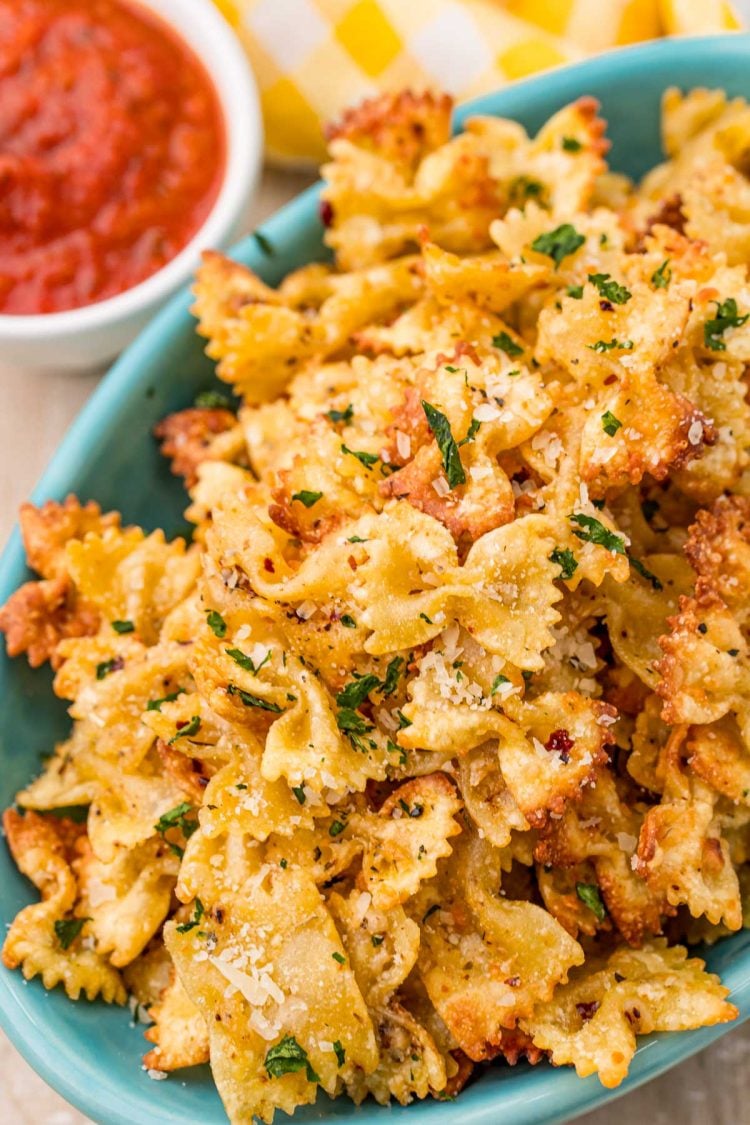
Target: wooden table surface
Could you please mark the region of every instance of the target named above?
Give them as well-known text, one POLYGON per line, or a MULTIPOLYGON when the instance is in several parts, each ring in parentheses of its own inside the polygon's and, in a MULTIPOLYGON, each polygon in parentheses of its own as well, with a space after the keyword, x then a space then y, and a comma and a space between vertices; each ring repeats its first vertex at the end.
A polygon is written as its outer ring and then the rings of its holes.
MULTIPOLYGON (((660 1079, 624 1097, 612 1107, 600 1110, 579 1119, 587 1125, 644 1125, 742 1125, 750 1122, 750 1024, 729 1033, 721 1042, 660 1079)), ((2 396, 0 411, 0 542, 5 543, 19 503, 28 495, 57 446, 65 430, 98 382, 95 376, 32 376, 16 371, 0 373, 2 396)), ((46 1086, 30 1069, 0 1031, 0 1125, 84 1125, 87 1119, 46 1086)), ((254 226, 304 186, 306 181, 297 175, 266 172, 251 217, 254 226)))

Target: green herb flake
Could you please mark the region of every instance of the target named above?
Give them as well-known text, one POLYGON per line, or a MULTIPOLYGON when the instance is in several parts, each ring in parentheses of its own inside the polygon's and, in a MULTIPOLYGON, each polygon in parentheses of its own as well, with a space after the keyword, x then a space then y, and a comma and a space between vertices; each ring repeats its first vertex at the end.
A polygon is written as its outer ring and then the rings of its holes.
POLYGON ((561 578, 565 580, 571 579, 578 567, 578 563, 572 550, 568 548, 556 548, 550 553, 549 560, 558 565, 561 569, 561 578))
POLYGON ((423 916, 422 921, 423 925, 431 916, 433 914, 440 909, 440 904, 436 903, 429 907, 423 916))
POLYGON ((350 629, 354 629, 358 626, 355 620, 350 614, 343 614, 340 618, 341 625, 350 629))
POLYGON ((402 657, 394 657, 388 664, 386 672, 386 676, 381 685, 381 691, 384 696, 390 696, 396 689, 402 668, 405 662, 402 657))
POLYGON ((269 1049, 266 1055, 264 1065, 269 1077, 278 1078, 291 1073, 295 1073, 301 1070, 305 1069, 308 1082, 320 1082, 319 1077, 312 1068, 306 1051, 299 1044, 294 1036, 286 1035, 279 1042, 269 1049))
POLYGON ((168 744, 172 745, 178 740, 184 737, 190 738, 197 734, 201 727, 201 719, 199 715, 194 715, 182 726, 178 729, 174 736, 170 739, 168 744))
POLYGON ((605 433, 609 436, 613 437, 622 426, 622 422, 610 411, 606 411, 601 417, 602 427, 605 433))
POLYGON ((337 951, 332 952, 332 957, 338 964, 346 964, 346 957, 337 951))
POLYGON ((100 681, 113 672, 120 670, 124 667, 124 660, 120 657, 115 657, 105 661, 101 662, 96 665, 96 679, 100 681))
POLYGON ((471 442, 474 440, 481 426, 481 422, 477 418, 472 418, 469 428, 466 435, 458 444, 459 447, 471 442))
POLYGON ((135 626, 133 622, 129 620, 115 620, 111 622, 113 630, 119 635, 128 634, 134 632, 135 626))
POLYGON ((571 285, 566 288, 566 295, 574 299, 578 300, 582 299, 584 289, 583 285, 571 285))
POLYGON ((666 259, 651 276, 651 281, 655 288, 667 288, 672 278, 672 272, 669 268, 670 259, 666 259))
POLYGON ((185 689, 179 687, 179 689, 160 698, 148 700, 146 711, 161 711, 162 704, 166 702, 172 702, 177 699, 179 695, 185 693, 185 689))
POLYGON ((422 406, 429 426, 432 431, 441 454, 443 466, 450 489, 466 483, 466 477, 457 445, 451 431, 449 422, 445 414, 423 399, 422 406))
POLYGON ((498 674, 493 679, 490 691, 490 696, 494 695, 501 686, 511 682, 508 678, 502 674, 498 674))
POLYGON ((257 674, 271 658, 271 650, 267 651, 266 655, 260 663, 256 665, 250 657, 237 648, 233 648, 224 650, 239 666, 253 674, 257 674))
POLYGON ((340 448, 342 453, 352 456, 358 460, 366 469, 371 470, 373 465, 379 460, 377 455, 361 451, 350 450, 346 445, 342 443, 340 448))
POLYGON ((371 692, 380 687, 380 679, 375 675, 370 673, 349 682, 336 696, 336 702, 340 707, 356 709, 361 705, 371 692))
POLYGON ((616 337, 608 341, 602 340, 597 340, 594 344, 586 345, 588 349, 601 354, 613 350, 618 350, 629 351, 633 350, 634 345, 632 340, 619 341, 616 337))
POLYGON ((54 929, 55 935, 59 943, 63 950, 68 950, 70 946, 79 935, 85 923, 91 919, 87 917, 81 918, 59 919, 54 921, 54 929))
POLYGON ((300 502, 308 509, 315 505, 322 497, 323 493, 319 491, 304 490, 292 494, 291 500, 300 502))
POLYGON ((369 542, 369 540, 356 535, 353 535, 347 539, 347 542, 354 544, 363 544, 369 542))
POLYGON ((616 554, 627 555, 624 539, 609 529, 596 518, 582 513, 576 513, 569 515, 568 519, 578 527, 572 533, 582 541, 599 545, 616 554))
POLYGON ((275 254, 275 249, 268 237, 259 230, 252 231, 252 236, 262 253, 268 257, 273 257, 275 254))
POLYGON ((396 713, 398 720, 398 729, 405 729, 412 725, 412 721, 405 716, 401 710, 397 710, 396 713))
POLYGON ((649 582, 655 590, 659 591, 663 589, 663 585, 659 578, 654 573, 647 569, 643 563, 638 559, 628 554, 629 561, 631 565, 643 578, 649 582))
POLYGON ((576 893, 579 899, 588 909, 592 911, 599 922, 603 922, 606 918, 607 912, 606 908, 603 902, 597 885, 578 882, 576 884, 576 893))
POLYGON ((383 944, 385 935, 383 934, 372 934, 371 937, 371 943, 373 947, 377 948, 383 944))
POLYGON ((583 147, 582 143, 574 137, 567 136, 563 136, 562 141, 562 149, 567 152, 575 153, 580 151, 583 147))
POLYGON ((193 406, 198 409, 224 409, 235 413, 235 407, 229 396, 219 391, 213 390, 204 390, 196 395, 193 406))
POLYGON ((593 284, 603 298, 609 301, 613 304, 622 305, 631 299, 632 293, 624 286, 611 279, 611 275, 607 273, 592 273, 588 275, 588 281, 593 284))
POLYGON ((424 612, 420 612, 419 617, 420 619, 424 620, 427 624, 432 625, 433 623, 432 619, 424 612))
POLYGON ((304 790, 304 786, 299 786, 297 787, 292 787, 292 792, 294 793, 295 797, 300 805, 304 805, 306 800, 306 795, 304 790))
MULTIPOLYGON (((154 830, 165 839, 165 833, 172 829, 179 829, 187 840, 198 829, 198 819, 189 818, 189 814, 195 811, 193 806, 188 802, 182 802, 161 816, 154 826, 154 830)), ((170 841, 165 840, 170 849, 179 857, 183 856, 183 849, 170 841)))
POLYGON ((327 412, 325 416, 333 423, 340 423, 349 424, 352 420, 354 413, 353 405, 351 403, 342 411, 336 409, 332 409, 327 412))
POLYGON ((492 337, 492 345, 512 358, 523 354, 524 349, 513 340, 507 332, 503 331, 492 337))
POLYGON ((345 831, 346 824, 339 820, 334 820, 329 827, 329 834, 333 839, 345 831))
POLYGON ((214 610, 209 610, 207 613, 207 624, 217 638, 224 638, 227 631, 227 625, 221 614, 214 610))
POLYGON ((715 317, 706 321, 704 325, 704 343, 707 348, 716 351, 726 351, 726 344, 722 338, 725 331, 729 328, 741 327, 750 317, 750 313, 740 316, 738 315, 736 299, 729 298, 723 302, 716 302, 716 313, 715 317))
POLYGON ((346 1052, 340 1041, 333 1041, 332 1047, 337 1059, 337 1063, 339 1067, 343 1066, 346 1058, 346 1052))
POLYGON ((178 933, 186 933, 198 926, 205 914, 205 909, 199 897, 195 897, 194 910, 191 921, 177 925, 176 929, 178 933))
POLYGON ((257 709, 277 714, 282 713, 282 708, 274 702, 262 698, 252 693, 246 691, 231 683, 227 687, 228 694, 239 697, 242 703, 245 707, 257 709))
POLYGON ((571 224, 565 223, 552 231, 541 234, 531 243, 531 249, 554 260, 556 270, 564 258, 576 252, 585 242, 585 237, 578 232, 571 224))

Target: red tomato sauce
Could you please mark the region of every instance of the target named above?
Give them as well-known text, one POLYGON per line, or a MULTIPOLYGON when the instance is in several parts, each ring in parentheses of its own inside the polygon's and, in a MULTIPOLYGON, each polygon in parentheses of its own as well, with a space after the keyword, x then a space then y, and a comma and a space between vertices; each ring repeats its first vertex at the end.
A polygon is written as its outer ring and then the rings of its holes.
POLYGON ((194 52, 165 24, 145 9, 120 0, 0 0, 0 314, 33 314, 69 310, 103 300, 138 284, 176 256, 206 220, 220 188, 225 166, 224 121, 214 86, 194 52))

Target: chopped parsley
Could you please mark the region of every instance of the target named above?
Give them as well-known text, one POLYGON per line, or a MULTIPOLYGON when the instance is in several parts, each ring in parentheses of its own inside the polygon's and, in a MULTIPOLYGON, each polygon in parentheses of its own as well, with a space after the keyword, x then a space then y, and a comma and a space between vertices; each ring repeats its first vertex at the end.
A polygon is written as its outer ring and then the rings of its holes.
POLYGON ((582 149, 583 145, 580 141, 573 137, 567 136, 563 136, 562 141, 562 150, 573 153, 578 152, 582 149))
POLYGON ((346 957, 341 954, 337 951, 332 952, 332 957, 338 964, 346 964, 346 957))
POLYGON ((578 232, 571 224, 565 223, 552 231, 541 234, 531 243, 532 250, 549 257, 554 261, 556 270, 564 258, 576 252, 585 242, 585 237, 578 232))
POLYGON ((722 338, 724 333, 728 329, 742 326, 750 317, 750 313, 739 316, 737 310, 737 304, 735 298, 729 298, 723 302, 716 302, 716 316, 704 323, 704 343, 707 348, 716 351, 726 351, 726 344, 722 338))
POLYGON ((611 279, 611 275, 607 273, 593 273, 588 275, 588 281, 594 285, 602 297, 614 304, 621 305, 625 304, 632 297, 632 293, 624 286, 611 279))
POLYGON ((584 542, 589 542, 599 545, 616 554, 627 555, 625 543, 622 537, 609 529, 596 518, 580 513, 574 513, 568 517, 571 522, 578 525, 573 534, 584 542))
POLYGON ((670 259, 666 259, 651 276, 651 281, 655 288, 667 288, 672 276, 672 272, 669 268, 670 259))
POLYGON ((373 690, 378 689, 382 684, 376 675, 370 673, 348 683, 336 696, 336 703, 343 708, 351 708, 355 709, 360 706, 373 690))
POLYGON ((154 830, 165 839, 168 846, 180 859, 184 853, 182 848, 166 839, 166 833, 172 829, 179 829, 187 840, 198 829, 198 819, 190 819, 188 815, 195 811, 193 806, 188 802, 182 802, 161 816, 154 826, 154 830))
POLYGON ((121 670, 124 666, 124 660, 120 657, 115 657, 108 660, 101 662, 96 665, 96 680, 102 680, 114 671, 121 670))
POLYGON ((340 618, 340 622, 345 628, 353 629, 357 627, 356 621, 351 615, 347 614, 343 614, 340 618))
POLYGON ((135 626, 133 622, 129 620, 115 620, 110 623, 115 632, 121 635, 134 632, 135 626))
POLYGON ((584 542, 590 542, 601 546, 615 554, 620 554, 627 558, 635 570, 645 579, 649 581, 656 590, 662 589, 662 584, 656 575, 649 571, 640 560, 633 557, 627 552, 623 538, 610 530, 594 517, 588 516, 582 513, 574 513, 568 517, 570 521, 578 525, 573 534, 584 542))
POLYGON ((343 423, 347 424, 351 422, 353 417, 354 411, 353 406, 351 403, 342 411, 336 409, 332 409, 327 412, 325 416, 333 423, 343 423))
POLYGON ((568 548, 555 548, 551 553, 549 557, 550 561, 561 567, 561 578, 566 580, 571 578, 577 569, 578 563, 572 550, 568 548))
POLYGON ((369 540, 356 535, 353 535, 347 539, 347 542, 355 544, 363 544, 369 542, 369 540))
POLYGON ((179 695, 185 693, 185 689, 179 687, 176 691, 169 693, 163 697, 149 700, 146 709, 149 711, 161 711, 162 704, 166 702, 171 702, 177 699, 179 695))
POLYGON ((171 745, 182 737, 192 737, 197 734, 201 727, 201 719, 199 715, 194 715, 182 726, 178 729, 174 736, 170 739, 168 744, 171 745))
POLYGON ((475 439, 477 433, 481 426, 481 422, 477 418, 472 418, 469 428, 466 435, 458 444, 459 447, 471 442, 475 439))
POLYGON ((516 357, 523 354, 524 349, 513 340, 507 332, 503 331, 492 337, 492 345, 502 351, 510 357, 516 357))
POLYGON ((603 431, 610 436, 614 436, 622 426, 622 422, 610 411, 606 411, 601 417, 603 431))
POLYGON ((588 909, 592 911, 599 922, 603 922, 607 915, 607 911, 600 894, 598 886, 580 882, 576 882, 576 893, 579 899, 588 909))
POLYGON ((350 450, 343 442, 340 448, 342 453, 355 457, 363 466, 369 470, 379 459, 377 455, 361 451, 350 450))
POLYGON ((205 909, 200 898, 195 898, 193 915, 190 921, 177 925, 176 929, 178 933, 186 933, 198 926, 205 914, 205 909))
POLYGON ((511 203, 515 205, 522 204, 529 198, 534 198, 541 200, 544 193, 544 185, 540 182, 522 174, 514 178, 509 185, 509 199, 511 203))
POLYGON ((245 707, 255 708, 269 712, 278 714, 282 712, 282 708, 274 702, 262 698, 254 694, 241 689, 234 684, 230 683, 227 688, 228 694, 238 696, 245 707))
POLYGON ((466 475, 462 464, 458 447, 451 431, 450 424, 446 416, 434 406, 422 399, 422 406, 429 426, 432 431, 441 454, 443 466, 450 489, 466 483, 466 475))
POLYGON ((372 934, 371 937, 371 942, 372 946, 376 948, 383 944, 385 934, 372 934))
POLYGON ((491 687, 490 696, 494 695, 499 688, 503 685, 511 682, 504 674, 499 674, 494 677, 491 687))
POLYGON ((207 624, 217 638, 222 638, 226 635, 227 627, 226 623, 222 616, 215 610, 209 610, 207 613, 207 624))
POLYGON ((423 620, 428 624, 432 625, 433 623, 432 619, 424 612, 420 612, 419 618, 423 620))
POLYGON ((345 1061, 346 1055, 345 1049, 339 1040, 333 1042, 332 1047, 337 1059, 337 1063, 339 1067, 343 1066, 345 1061))
POLYGON ((275 249, 268 237, 259 230, 255 230, 251 233, 257 245, 263 254, 268 257, 272 257, 275 253, 275 249))
POLYGON ((292 494, 291 500, 300 502, 308 509, 315 505, 322 497, 323 493, 319 491, 303 490, 292 494))
POLYGON ((334 820, 329 827, 329 835, 334 838, 343 833, 346 827, 345 823, 339 820, 334 820))
POLYGON ((594 344, 586 345, 589 349, 599 353, 604 353, 615 349, 627 351, 632 350, 634 346, 632 340, 627 340, 621 341, 613 337, 610 341, 598 340, 594 344))
POLYGON ((299 786, 297 787, 292 787, 292 791, 300 805, 304 805, 306 800, 306 795, 304 790, 304 786, 299 786))
POLYGON ((194 403, 194 407, 200 409, 224 409, 234 412, 234 405, 228 396, 219 391, 213 390, 204 390, 195 397, 194 403))
POLYGON ((319 1077, 312 1068, 306 1051, 299 1044, 294 1036, 286 1035, 276 1044, 268 1050, 265 1058, 264 1065, 269 1077, 278 1078, 290 1073, 295 1073, 304 1069, 309 1082, 320 1082, 319 1077))
POLYGON ((566 288, 566 295, 574 299, 580 300, 583 296, 583 292, 584 288, 583 285, 571 285, 566 288))
POLYGON ((253 662, 252 658, 238 649, 233 648, 224 650, 239 666, 253 674, 257 674, 264 665, 269 662, 271 658, 271 653, 269 649, 262 661, 257 665, 253 662))
POLYGON ((87 917, 81 918, 59 919, 54 921, 54 931, 58 941, 63 950, 67 950, 75 939, 78 937, 85 923, 91 919, 87 917))
POLYGON ((398 719, 398 729, 405 729, 412 725, 412 721, 407 718, 401 710, 397 710, 396 714, 398 719))
POLYGON ((391 695, 396 689, 404 661, 402 657, 394 657, 389 663, 387 667, 386 676, 381 685, 382 694, 386 696, 391 695))

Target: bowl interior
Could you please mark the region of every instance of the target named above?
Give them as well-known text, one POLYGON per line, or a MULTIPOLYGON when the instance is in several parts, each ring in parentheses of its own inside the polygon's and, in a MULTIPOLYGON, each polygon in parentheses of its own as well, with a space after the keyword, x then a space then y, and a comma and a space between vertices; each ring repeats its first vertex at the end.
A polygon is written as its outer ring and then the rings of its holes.
MULTIPOLYGON (((62 498, 70 491, 122 511, 126 520, 173 533, 183 529, 184 493, 157 453, 150 429, 166 412, 190 404, 196 392, 213 384, 213 371, 194 332, 187 293, 179 294, 118 362, 72 428, 35 493, 35 499, 62 498)), ((156 1086, 141 1072, 142 1029, 130 1025, 127 1011, 84 1002, 73 1005, 60 992, 46 993, 38 980, 26 984, 19 975, 0 968, 0 1020, 27 1059, 61 1093, 96 1120, 111 1125, 175 1125, 186 1121, 219 1122, 226 1120, 206 1067, 178 1073, 156 1086)), ((522 83, 464 107, 457 115, 459 125, 472 111, 515 117, 532 131, 566 102, 586 93, 600 98, 614 144, 610 157, 613 168, 638 176, 661 159, 658 122, 661 93, 668 85, 720 87, 750 97, 750 36, 660 42, 622 51, 522 83)), ((626 1083, 615 1093, 603 1089, 596 1078, 580 1080, 569 1069, 492 1067, 460 1096, 461 1116, 472 1125, 495 1122, 503 1112, 516 1125, 563 1121, 647 1080, 723 1034, 726 1027, 672 1036, 652 1036, 642 1042, 626 1083)), ((5 808, 68 727, 64 707, 51 693, 47 671, 31 672, 23 660, 10 661, 0 653, 0 803, 5 808)), ((251 237, 238 247, 235 254, 273 284, 292 268, 324 256, 317 210, 317 188, 313 188, 263 226, 274 253, 267 255, 251 237)), ((750 1015, 750 931, 724 941, 708 953, 709 964, 729 985, 744 1018, 750 1015)), ((455 1105, 430 1101, 388 1111, 368 1103, 357 1112, 359 1121, 375 1125, 390 1118, 433 1123, 455 1121, 455 1105)), ((0 846, 0 922, 9 923, 17 910, 37 897, 0 846)), ((28 577, 16 532, 0 562, 0 600, 28 577)), ((298 1111, 295 1121, 332 1120, 354 1112, 346 1098, 335 1104, 322 1097, 316 1106, 298 1111)))

